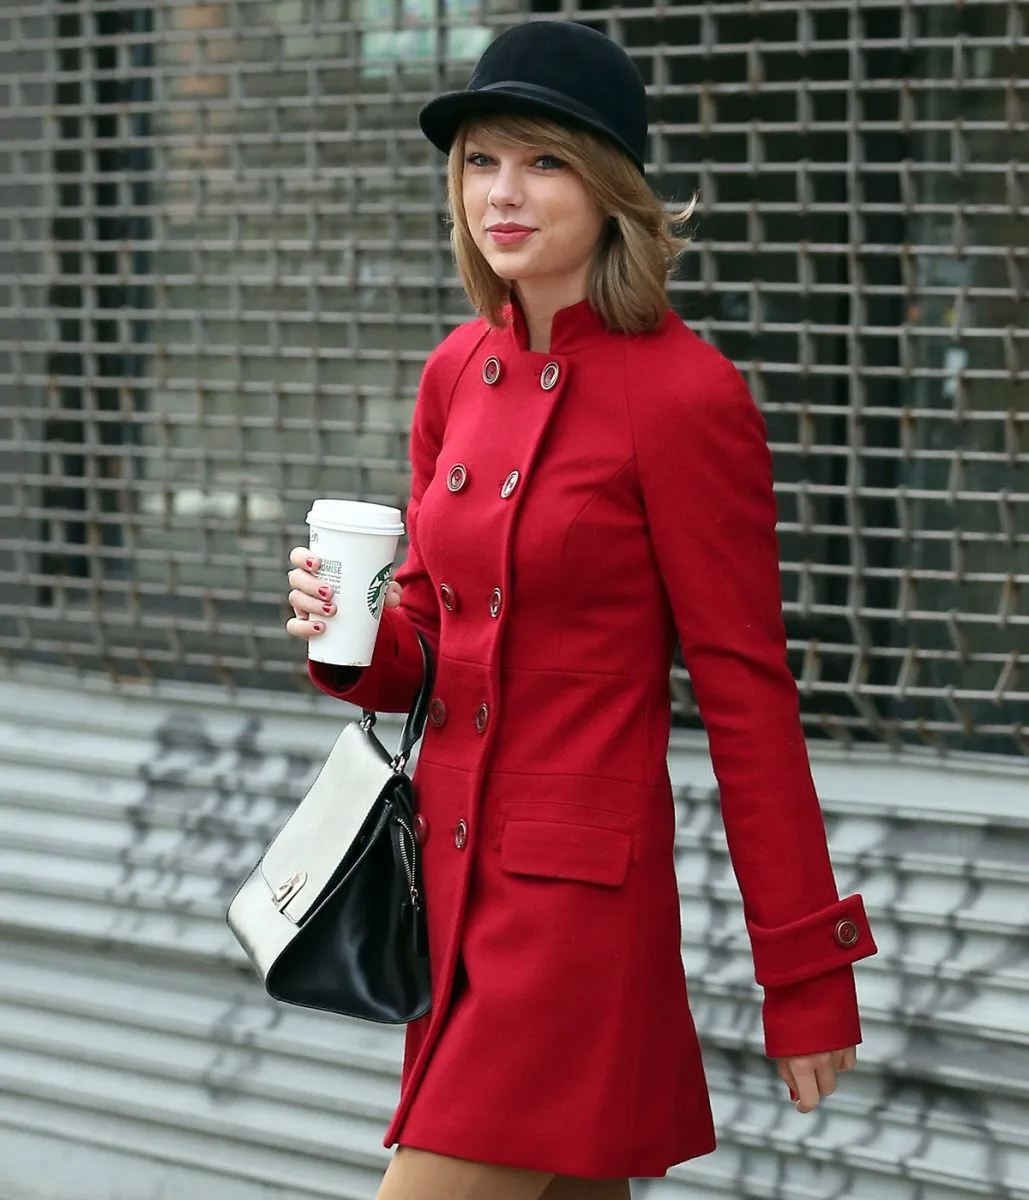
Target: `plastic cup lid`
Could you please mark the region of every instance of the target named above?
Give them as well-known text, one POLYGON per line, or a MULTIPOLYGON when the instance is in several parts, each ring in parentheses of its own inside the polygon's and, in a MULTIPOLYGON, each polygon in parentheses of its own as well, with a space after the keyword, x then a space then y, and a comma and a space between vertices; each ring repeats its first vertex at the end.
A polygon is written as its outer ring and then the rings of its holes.
POLYGON ((360 501, 327 499, 315 499, 307 516, 307 523, 329 531, 375 534, 385 536, 402 536, 405 532, 400 510, 394 507, 360 501))

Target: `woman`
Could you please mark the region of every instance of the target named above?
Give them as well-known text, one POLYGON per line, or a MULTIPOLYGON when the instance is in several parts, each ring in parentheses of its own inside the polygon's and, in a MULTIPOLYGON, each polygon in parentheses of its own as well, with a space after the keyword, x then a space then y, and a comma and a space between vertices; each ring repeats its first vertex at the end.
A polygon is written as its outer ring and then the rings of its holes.
MULTIPOLYGON (((785 654, 770 461, 762 421, 739 373, 668 310, 666 280, 681 245, 644 178, 645 86, 627 54, 602 35, 572 23, 528 23, 500 37, 485 52, 466 91, 442 96, 422 110, 422 131, 448 155, 456 264, 479 319, 456 329, 428 359, 412 418, 408 556, 393 584, 371 667, 356 673, 312 663, 312 678, 325 692, 375 710, 406 711, 420 679, 419 628, 436 647, 437 682, 416 776, 433 968, 433 1012, 408 1028, 401 1098, 385 1144, 399 1143, 379 1200, 624 1199, 630 1176, 662 1176, 670 1165, 714 1149, 711 1115, 680 959, 679 900, 673 866, 673 805, 666 763, 670 718, 669 671, 678 634, 706 728, 764 1004, 766 1045, 801 1111, 810 1111, 854 1062, 859 1033, 851 963, 875 951, 859 896, 838 900, 785 654)), ((289 633, 317 637, 335 611, 310 549, 292 551, 289 633)))

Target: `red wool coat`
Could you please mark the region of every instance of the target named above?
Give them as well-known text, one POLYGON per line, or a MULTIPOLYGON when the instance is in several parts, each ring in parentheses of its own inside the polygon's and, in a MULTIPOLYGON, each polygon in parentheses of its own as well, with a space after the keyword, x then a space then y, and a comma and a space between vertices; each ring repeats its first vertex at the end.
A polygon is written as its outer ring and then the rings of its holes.
POLYGON ((763 985, 766 1050, 773 1057, 846 1047, 860 1040, 851 963, 875 951, 859 896, 838 900, 785 654, 770 458, 762 419, 736 369, 669 312, 656 333, 633 337, 609 333, 586 301, 557 314, 549 353, 530 352, 520 311, 503 331, 473 321, 452 333, 428 359, 413 417, 408 557, 395 576, 404 588, 401 608, 385 610, 372 664, 349 689, 331 668, 312 664, 312 677, 323 690, 380 712, 407 710, 421 675, 415 626, 437 646, 438 678, 415 778, 422 828, 434 1000, 432 1013, 409 1026, 400 1103, 385 1140, 460 1157, 584 1177, 662 1176, 670 1165, 714 1149, 711 1113, 680 957, 680 908, 673 862, 673 804, 666 759, 670 725, 669 669, 678 635, 706 727, 734 869, 740 883, 758 982, 763 985))

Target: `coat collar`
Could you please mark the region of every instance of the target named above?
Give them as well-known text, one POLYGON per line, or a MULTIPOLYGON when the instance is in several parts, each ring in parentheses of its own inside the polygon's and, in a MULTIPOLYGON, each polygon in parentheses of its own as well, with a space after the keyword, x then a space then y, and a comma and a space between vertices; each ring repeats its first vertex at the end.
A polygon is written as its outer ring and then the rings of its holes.
MULTIPOLYGON (((552 326, 550 348, 547 355, 568 355, 581 349, 610 334, 602 318, 587 298, 573 305, 560 310, 555 314, 552 326)), ((516 349, 521 352, 528 352, 529 340, 527 323, 522 307, 515 296, 505 310, 509 334, 516 349)))

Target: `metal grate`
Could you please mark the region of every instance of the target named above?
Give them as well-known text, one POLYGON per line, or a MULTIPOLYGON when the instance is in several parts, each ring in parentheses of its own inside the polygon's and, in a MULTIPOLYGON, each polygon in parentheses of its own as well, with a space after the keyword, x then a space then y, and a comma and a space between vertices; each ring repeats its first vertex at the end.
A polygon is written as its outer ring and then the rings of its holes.
MULTIPOLYGON (((441 160, 416 131, 415 110, 432 91, 461 84, 490 33, 528 14, 518 0, 259 0, 0 3, 0 647, 7 656, 43 658, 132 678, 172 675, 275 687, 302 679, 299 648, 281 633, 284 559, 315 493, 406 500, 406 426, 426 351, 467 313, 451 271, 443 222, 441 160)), ((750 0, 741 3, 535 4, 536 16, 585 20, 622 40, 644 70, 653 98, 652 180, 670 201, 701 191, 695 244, 672 288, 679 312, 741 365, 767 417, 776 456, 787 623, 807 727, 846 741, 868 737, 1015 753, 1028 752, 1029 680, 1018 656, 1029 643, 1029 312, 1026 296, 1029 195, 1029 0, 883 3, 878 0, 750 0)), ((677 669, 679 715, 691 720, 690 693, 677 669)))

